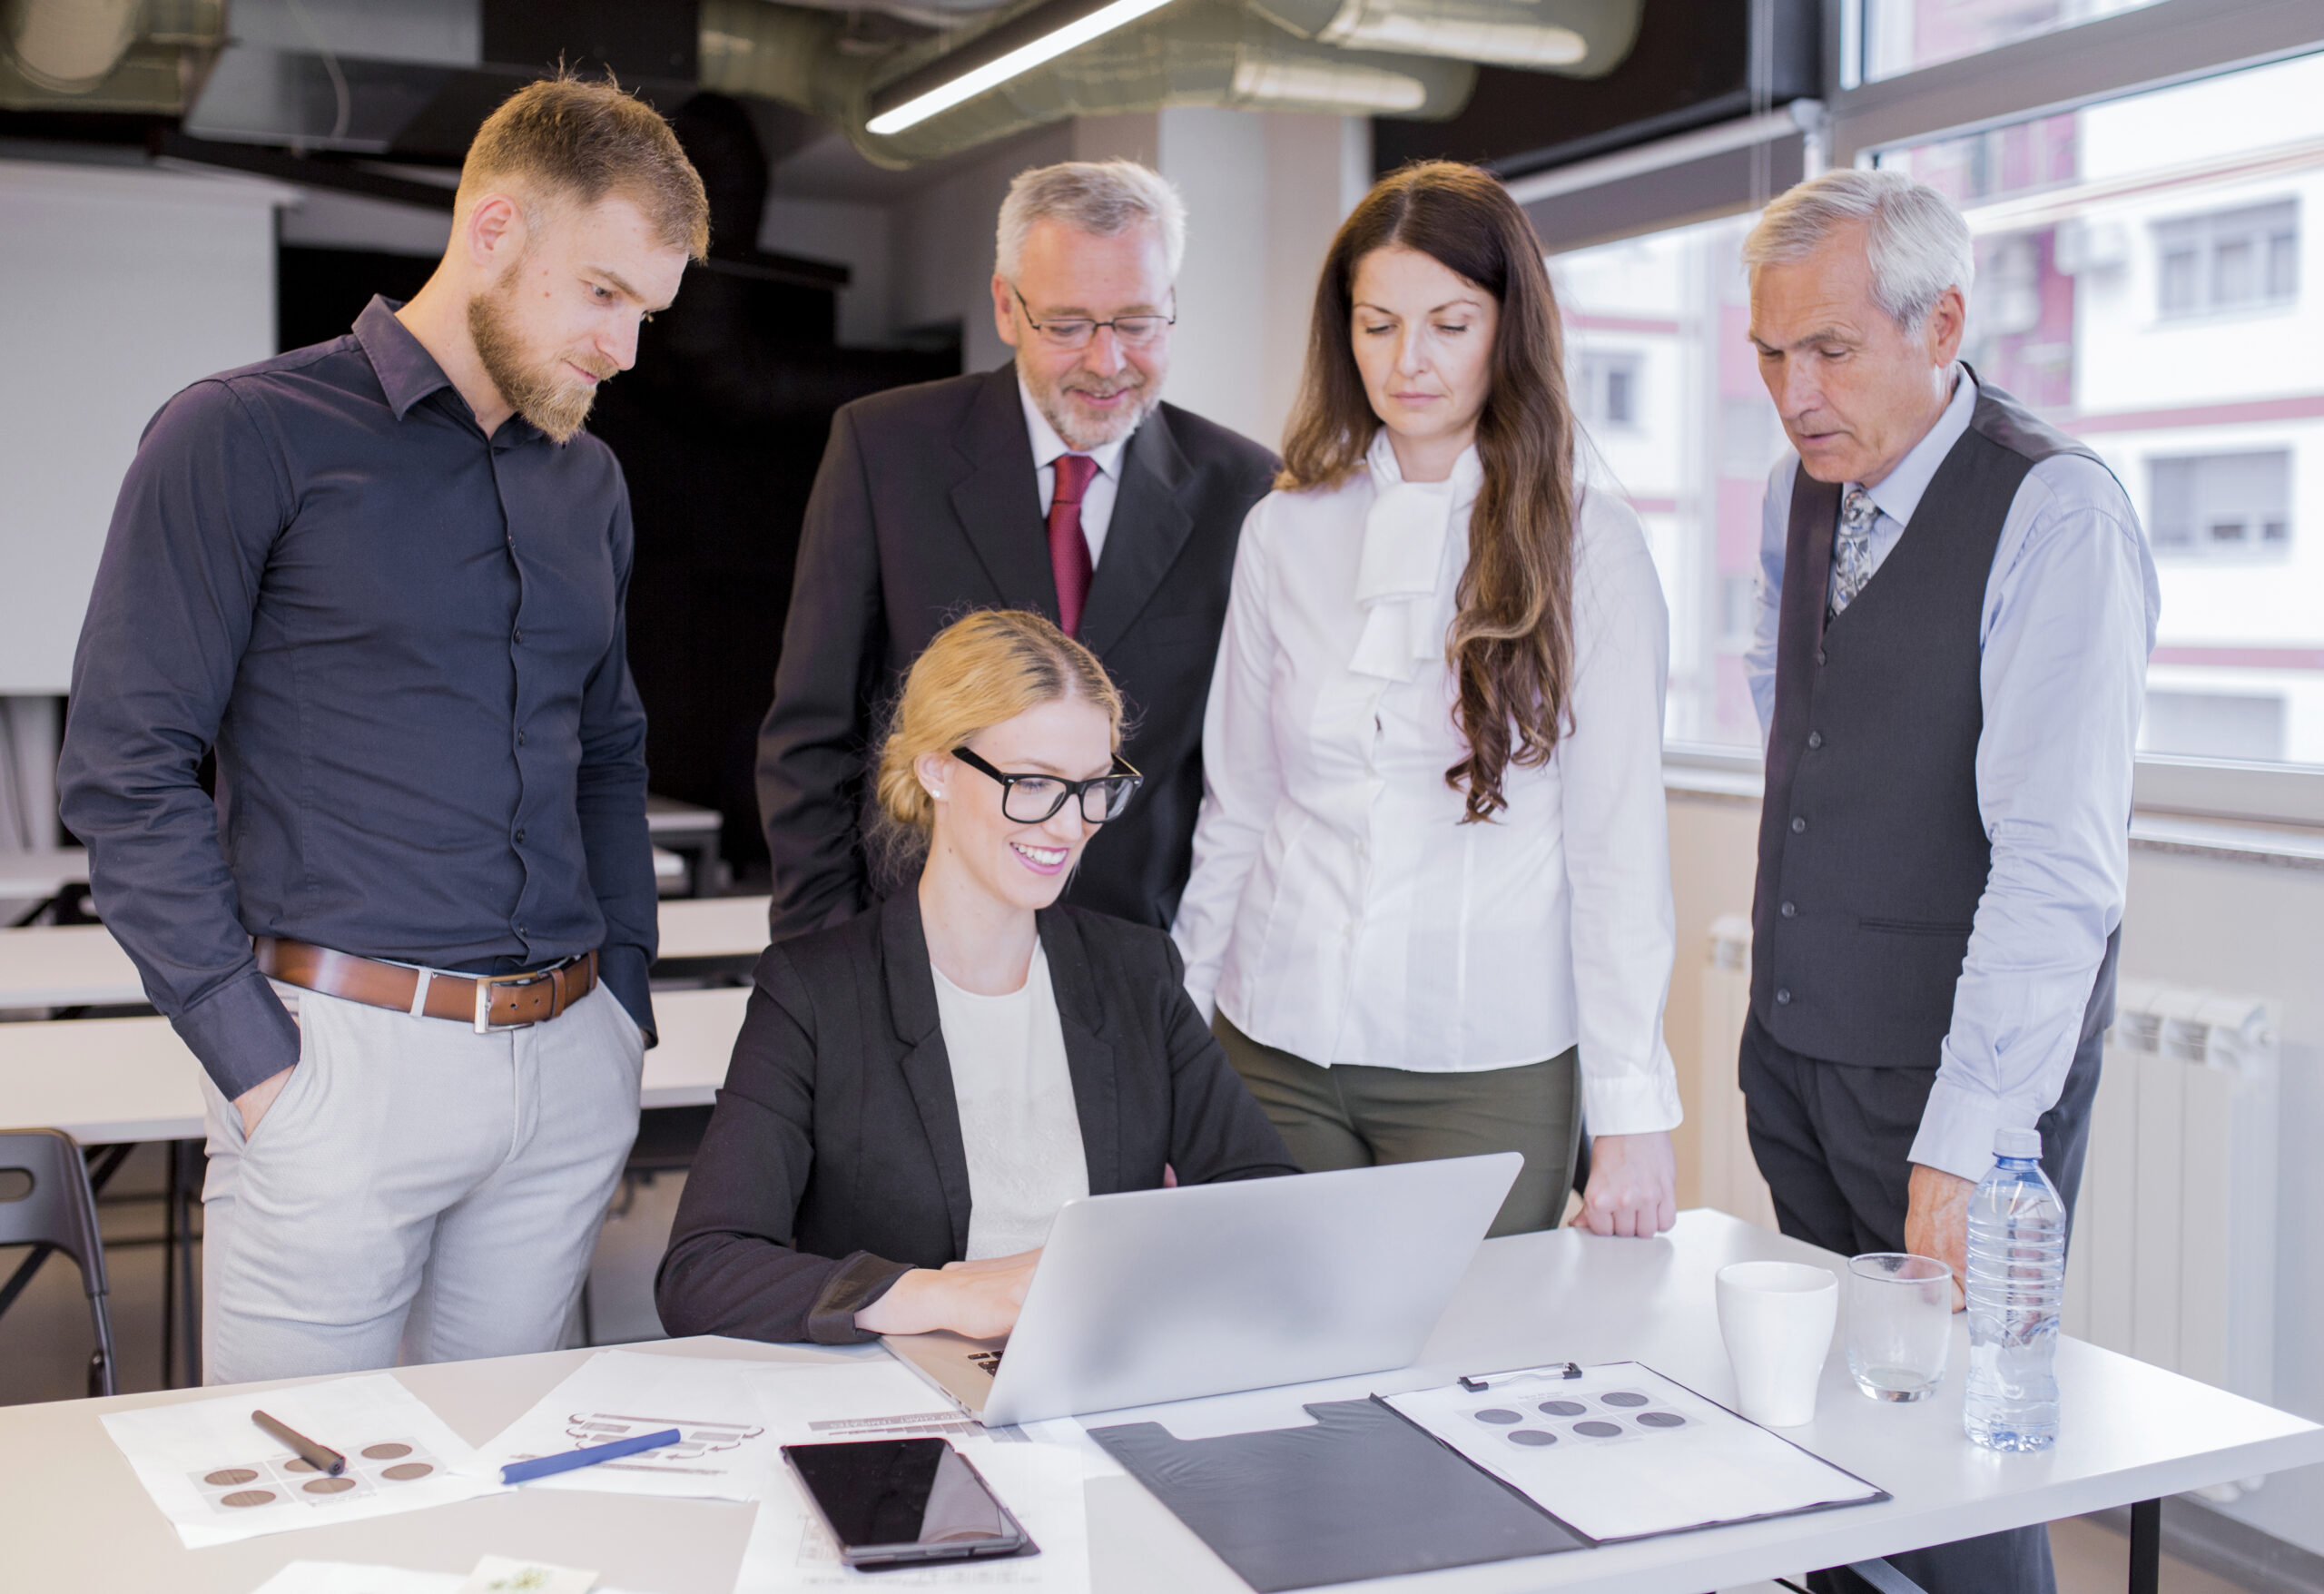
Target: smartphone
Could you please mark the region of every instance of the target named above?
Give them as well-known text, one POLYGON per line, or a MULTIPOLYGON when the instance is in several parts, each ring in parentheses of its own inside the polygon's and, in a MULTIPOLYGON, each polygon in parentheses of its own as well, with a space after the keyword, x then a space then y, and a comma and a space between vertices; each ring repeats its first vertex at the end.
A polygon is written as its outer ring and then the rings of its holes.
POLYGON ((851 1567, 866 1569, 1016 1554, 1029 1548, 1026 1534, 968 1459, 944 1439, 931 1437, 782 1446, 782 1452, 851 1567))

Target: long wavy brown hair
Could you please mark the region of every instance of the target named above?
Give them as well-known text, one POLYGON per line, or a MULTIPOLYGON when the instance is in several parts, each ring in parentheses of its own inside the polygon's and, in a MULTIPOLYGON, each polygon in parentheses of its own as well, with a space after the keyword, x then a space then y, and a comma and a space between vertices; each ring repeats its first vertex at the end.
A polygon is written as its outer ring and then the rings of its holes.
POLYGON ((1464 823, 1489 820, 1506 805, 1502 785, 1507 765, 1541 766, 1569 725, 1572 666, 1573 423, 1566 388, 1561 319, 1535 233, 1500 182, 1474 166, 1436 161, 1410 165, 1381 180, 1344 222, 1329 251, 1315 293, 1303 386, 1285 434, 1282 490, 1336 487, 1360 467, 1379 424, 1353 352, 1354 278, 1363 259, 1383 247, 1402 246, 1425 253, 1499 303, 1488 394, 1475 433, 1484 479, 1470 518, 1469 552, 1446 651, 1459 684, 1454 716, 1469 753, 1445 772, 1448 784, 1465 794, 1464 823))

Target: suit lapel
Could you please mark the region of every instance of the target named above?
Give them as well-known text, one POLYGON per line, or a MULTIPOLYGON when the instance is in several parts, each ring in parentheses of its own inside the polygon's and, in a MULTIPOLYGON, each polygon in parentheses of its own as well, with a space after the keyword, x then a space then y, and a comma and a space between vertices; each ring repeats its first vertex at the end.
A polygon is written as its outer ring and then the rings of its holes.
POLYGON ((1093 1195, 1121 1189, 1118 1065, 1095 970, 1078 930, 1066 914, 1053 909, 1039 913, 1039 934, 1049 965, 1083 1144, 1088 1187, 1093 1195))
POLYGON ((1013 366, 989 372, 983 388, 952 440, 960 471, 949 495, 957 517, 1005 605, 1040 612, 1055 621, 1058 615, 1055 579, 1049 557, 1032 452, 1013 366))
POLYGON ((882 908, 882 967, 891 1018, 897 1038, 906 1048, 900 1065, 921 1118, 945 1200, 956 1255, 965 1256, 972 1200, 961 1127, 915 892, 908 890, 889 898, 882 908))
POLYGON ((1122 477, 1080 626, 1078 638, 1101 656, 1120 639, 1178 556, 1192 529, 1191 515, 1178 498, 1192 472, 1169 427, 1167 410, 1159 407, 1140 424, 1124 454, 1122 477))

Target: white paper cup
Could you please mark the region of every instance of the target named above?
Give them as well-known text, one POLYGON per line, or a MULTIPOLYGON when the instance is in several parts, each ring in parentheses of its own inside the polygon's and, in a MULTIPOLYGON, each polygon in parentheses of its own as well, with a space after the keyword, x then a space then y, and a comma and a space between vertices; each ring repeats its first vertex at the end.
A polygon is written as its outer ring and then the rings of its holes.
POLYGON ((1721 1332, 1736 1377, 1738 1410, 1745 1418, 1769 1427, 1797 1426, 1813 1421, 1820 1376, 1836 1327, 1839 1297, 1838 1276, 1823 1267, 1799 1264, 1759 1260, 1721 1267, 1716 1277, 1717 1304, 1721 1332))

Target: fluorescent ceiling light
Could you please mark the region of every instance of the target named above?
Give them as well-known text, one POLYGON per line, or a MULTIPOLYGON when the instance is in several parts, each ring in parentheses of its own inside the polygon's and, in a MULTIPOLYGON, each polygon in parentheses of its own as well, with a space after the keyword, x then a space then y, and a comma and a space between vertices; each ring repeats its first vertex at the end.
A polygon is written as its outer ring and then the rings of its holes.
POLYGON ((899 133, 1162 7, 1170 0, 1114 0, 1110 3, 870 119, 866 131, 882 136, 899 133))

